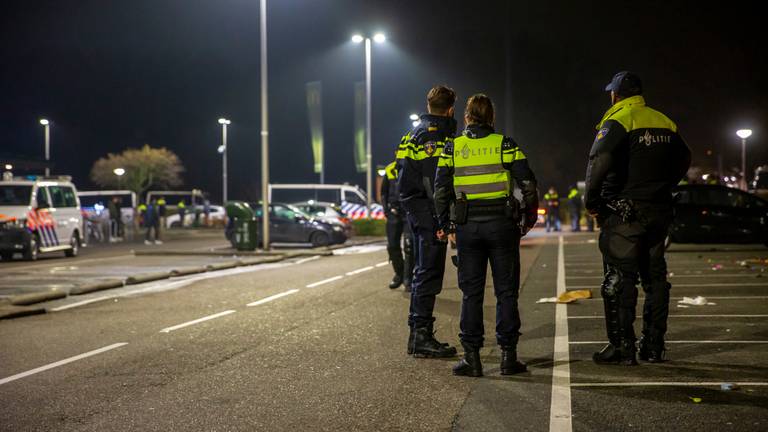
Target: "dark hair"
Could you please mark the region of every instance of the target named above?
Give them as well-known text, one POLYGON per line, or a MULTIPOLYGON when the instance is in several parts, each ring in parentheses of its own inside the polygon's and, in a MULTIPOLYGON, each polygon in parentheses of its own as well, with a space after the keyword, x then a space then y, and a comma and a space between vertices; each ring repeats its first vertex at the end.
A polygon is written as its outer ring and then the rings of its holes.
POLYGON ((432 88, 429 92, 427 96, 428 110, 429 108, 430 113, 437 114, 446 114, 448 110, 454 106, 456 98, 456 94, 454 90, 444 85, 439 85, 432 88))
POLYGON ((464 115, 469 125, 470 124, 478 124, 493 125, 495 118, 495 112, 493 103, 489 97, 484 94, 479 93, 471 96, 467 101, 464 115))

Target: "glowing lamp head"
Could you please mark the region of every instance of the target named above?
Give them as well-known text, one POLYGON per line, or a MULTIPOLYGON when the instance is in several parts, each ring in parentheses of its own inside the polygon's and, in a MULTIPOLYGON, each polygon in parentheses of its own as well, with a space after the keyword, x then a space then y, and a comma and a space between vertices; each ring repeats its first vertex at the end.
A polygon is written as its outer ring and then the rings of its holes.
POLYGON ((118 176, 121 176, 125 174, 125 169, 121 168, 115 168, 113 171, 114 174, 118 176))
POLYGON ((412 115, 411 113, 410 117, 409 117, 411 121, 415 121, 419 120, 419 115, 414 113, 412 115))
POLYGON ((49 125, 49 121, 46 119, 40 119, 39 122, 40 124, 45 126, 49 125))
POLYGON ((386 41, 386 38, 384 34, 382 33, 376 33, 373 38, 374 42, 378 43, 382 43, 386 41))
POLYGON ((364 40, 363 36, 358 34, 354 34, 351 39, 353 43, 362 43, 364 40))
POLYGON ((749 138, 752 134, 752 130, 750 129, 741 129, 736 132, 737 136, 738 136, 743 139, 749 138))
POLYGON ((219 120, 218 118, 218 123, 224 125, 228 125, 232 122, 229 120, 224 118, 220 118, 219 120))

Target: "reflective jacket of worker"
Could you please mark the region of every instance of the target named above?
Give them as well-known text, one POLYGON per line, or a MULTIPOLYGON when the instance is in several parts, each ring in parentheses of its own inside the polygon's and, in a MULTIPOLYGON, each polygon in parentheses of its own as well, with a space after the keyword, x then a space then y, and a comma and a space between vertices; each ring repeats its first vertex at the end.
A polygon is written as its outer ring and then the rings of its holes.
POLYGON ((690 164, 690 151, 678 132, 677 125, 665 115, 645 105, 640 78, 629 72, 619 72, 605 89, 611 92, 612 105, 597 126, 597 134, 590 151, 586 177, 585 205, 588 212, 596 216, 601 228, 599 244, 603 256, 606 272, 602 287, 609 344, 592 357, 596 363, 636 364, 634 323, 637 298, 636 285, 640 276, 645 294, 643 317, 643 338, 640 344, 640 359, 652 361, 663 361, 670 286, 667 281, 667 269, 664 257, 664 244, 672 217, 672 189, 685 175, 690 164))

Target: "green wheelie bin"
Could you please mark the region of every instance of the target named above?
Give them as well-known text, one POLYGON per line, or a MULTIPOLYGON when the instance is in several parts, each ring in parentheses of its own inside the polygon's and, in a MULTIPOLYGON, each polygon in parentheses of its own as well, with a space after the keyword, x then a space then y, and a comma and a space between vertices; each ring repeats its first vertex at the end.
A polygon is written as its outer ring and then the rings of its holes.
POLYGON ((231 221, 226 235, 232 244, 234 248, 240 251, 254 251, 257 247, 257 221, 255 213, 248 203, 240 201, 230 201, 226 203, 225 208, 227 216, 231 221))

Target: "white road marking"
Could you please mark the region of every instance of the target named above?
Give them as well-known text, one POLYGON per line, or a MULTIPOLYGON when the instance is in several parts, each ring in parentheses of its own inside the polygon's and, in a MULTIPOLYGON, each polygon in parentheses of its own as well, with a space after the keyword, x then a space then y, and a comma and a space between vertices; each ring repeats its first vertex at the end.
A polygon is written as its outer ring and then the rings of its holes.
MULTIPOLYGON (((554 344, 553 355, 552 383, 549 432, 572 432, 571 396, 570 389, 569 335, 567 309, 566 304, 557 303, 556 307, 554 344)), ((564 256, 564 243, 563 236, 559 236, 558 249, 557 280, 557 292, 558 296, 566 291, 564 256)))
MULTIPOLYGON (((700 315, 692 314, 670 314, 668 318, 764 318, 768 317, 768 314, 747 315, 743 314, 698 314, 700 315)), ((605 317, 601 315, 595 315, 591 316, 570 316, 569 319, 604 319, 605 317)))
MULTIPOLYGON (((572 383, 570 387, 622 387, 659 386, 689 386, 693 387, 698 386, 719 386, 726 381, 722 381, 720 382, 609 382, 587 383, 572 383)), ((733 382, 731 383, 741 387, 748 386, 768 386, 768 382, 733 382)))
POLYGON ((100 297, 81 301, 49 309, 54 312, 62 311, 68 309, 74 308, 96 302, 107 300, 114 298, 114 296, 108 296, 104 297, 100 297))
MULTIPOLYGON (((724 277, 731 277, 738 278, 743 277, 756 278, 758 274, 756 273, 747 273, 737 274, 733 273, 729 274, 724 274, 720 273, 718 274, 702 274, 684 275, 676 274, 673 276, 669 276, 668 279, 693 278, 701 278, 724 277)), ((597 279, 602 280, 604 276, 570 276, 569 279, 597 279)))
POLYGON ((325 284, 344 278, 340 275, 336 276, 310 284, 306 285, 306 288, 312 288, 325 284))
MULTIPOLYGON (((680 340, 678 341, 665 341, 666 344, 768 344, 768 340, 761 340, 763 341, 756 340, 752 341, 736 340, 700 340, 696 341, 692 340, 680 340)), ((571 341, 570 344, 573 345, 582 345, 605 344, 605 341, 571 341)))
POLYGON ((294 289, 287 291, 267 297, 260 300, 255 301, 246 305, 248 307, 260 305, 280 298, 289 295, 299 292, 299 289, 294 289))
POLYGON ((24 372, 1 379, 0 380, 0 385, 4 384, 38 373, 89 357, 114 349, 127 345, 127 343, 118 343, 81 354, 43 366, 24 372))
POLYGON ((376 268, 381 267, 389 265, 389 261, 385 261, 387 262, 382 262, 375 265, 376 268))
POLYGON ((294 264, 301 264, 315 260, 320 258, 319 254, 311 257, 301 259, 294 262, 294 264))
MULTIPOLYGON (((768 283, 715 283, 711 284, 701 283, 677 283, 669 282, 672 283, 673 288, 678 287, 753 287, 768 287, 768 283)), ((582 289, 599 288, 599 285, 583 285, 579 286, 569 286, 569 289, 582 289)), ((600 277, 600 281, 604 278, 600 277)))
POLYGON ((373 266, 370 266, 349 272, 346 273, 347 276, 350 276, 365 272, 366 271, 372 270, 374 268, 373 266))
POLYGON ((210 320, 231 314, 237 312, 234 310, 228 310, 222 312, 204 317, 191 321, 174 326, 165 328, 159 331, 162 333, 167 333, 186 327, 206 321, 210 320))

